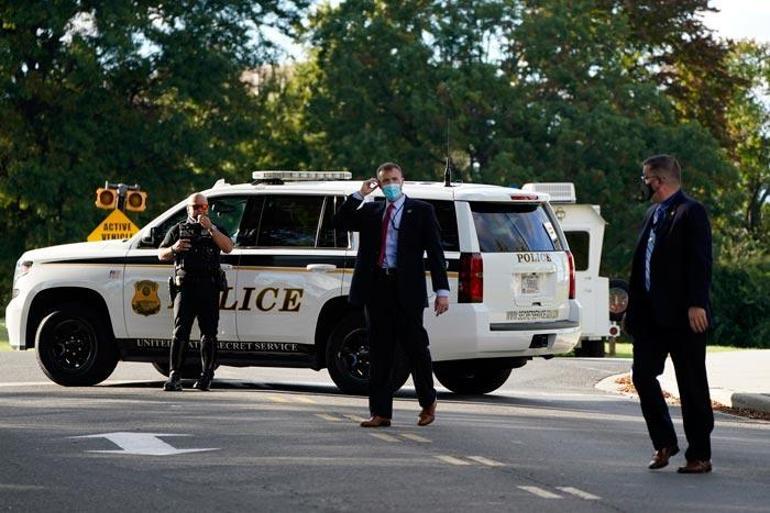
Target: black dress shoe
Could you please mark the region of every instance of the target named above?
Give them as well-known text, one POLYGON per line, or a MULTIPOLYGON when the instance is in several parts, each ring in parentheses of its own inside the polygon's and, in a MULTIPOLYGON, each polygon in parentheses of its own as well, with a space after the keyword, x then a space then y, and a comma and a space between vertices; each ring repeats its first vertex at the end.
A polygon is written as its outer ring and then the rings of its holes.
POLYGON ((173 391, 178 392, 183 391, 183 389, 180 376, 176 373, 172 372, 168 379, 165 383, 163 389, 165 391, 173 391))
POLYGON ((688 460, 686 465, 678 468, 677 472, 684 474, 694 474, 707 473, 712 471, 712 463, 708 460, 688 460))
POLYGON ((203 391, 208 391, 210 390, 213 377, 206 374, 204 374, 194 383, 193 387, 198 390, 203 391))
POLYGON ((677 445, 672 447, 665 447, 661 449, 656 451, 653 455, 652 460, 649 462, 648 467, 650 469, 659 469, 667 466, 671 457, 675 455, 680 451, 677 445))

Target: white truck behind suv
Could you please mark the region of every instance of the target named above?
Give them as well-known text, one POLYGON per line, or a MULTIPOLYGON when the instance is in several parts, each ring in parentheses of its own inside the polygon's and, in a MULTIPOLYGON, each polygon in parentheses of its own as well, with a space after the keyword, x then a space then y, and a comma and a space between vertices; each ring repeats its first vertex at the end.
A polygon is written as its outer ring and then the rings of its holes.
MULTIPOLYGON (((220 297, 219 365, 327 368, 338 388, 351 393, 366 393, 369 366, 367 337, 362 312, 349 305, 347 298, 357 247, 357 234, 335 231, 331 216, 347 195, 360 188, 358 182, 346 181, 350 173, 274 171, 254 173, 254 182, 230 186, 222 181, 206 192, 213 220, 227 229, 236 245, 231 254, 221 256, 230 287, 220 297)), ((575 268, 567 243, 546 195, 491 185, 405 182, 404 193, 433 204, 440 223, 451 288, 449 313, 439 317, 425 314, 437 379, 447 388, 458 393, 488 393, 500 387, 514 370, 534 357, 547 357, 571 351, 581 337, 581 306, 575 298, 575 268)), ((6 320, 11 346, 18 350, 35 348, 41 368, 52 381, 69 387, 98 384, 111 374, 119 360, 150 362, 166 374, 173 316, 166 278, 172 273, 171 265, 158 261, 156 249, 166 231, 186 215, 183 200, 127 240, 71 244, 27 251, 18 259, 6 320)), ((193 341, 184 375, 194 377, 198 371, 197 348, 193 341)), ((392 378, 398 388, 408 379, 408 368, 402 356, 392 378)))
POLYGON ((599 205, 577 204, 574 184, 569 182, 526 183, 521 190, 548 194, 556 216, 568 242, 574 258, 576 275, 576 296, 582 307, 581 327, 582 331, 581 339, 575 351, 576 355, 590 357, 602 357, 605 353, 604 348, 606 340, 619 336, 621 331, 619 324, 623 317, 628 304, 628 284, 623 280, 600 276, 601 259, 606 220, 602 217, 599 205))

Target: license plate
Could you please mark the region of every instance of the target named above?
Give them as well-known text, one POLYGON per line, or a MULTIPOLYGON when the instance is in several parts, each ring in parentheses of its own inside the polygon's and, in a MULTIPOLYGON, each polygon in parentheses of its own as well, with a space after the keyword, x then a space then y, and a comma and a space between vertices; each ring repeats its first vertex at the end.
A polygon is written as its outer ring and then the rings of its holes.
POLYGON ((531 295, 540 293, 540 281, 538 273, 532 273, 530 274, 526 274, 521 276, 521 284, 520 293, 523 295, 531 295))
POLYGON ((506 312, 506 317, 508 321, 527 321, 548 320, 552 320, 558 318, 558 310, 550 309, 548 310, 531 310, 509 311, 506 312))

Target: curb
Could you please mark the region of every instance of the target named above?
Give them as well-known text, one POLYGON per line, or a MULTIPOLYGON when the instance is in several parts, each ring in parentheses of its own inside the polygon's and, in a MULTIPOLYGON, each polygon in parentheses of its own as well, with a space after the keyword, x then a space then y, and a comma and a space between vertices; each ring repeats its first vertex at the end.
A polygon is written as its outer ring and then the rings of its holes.
MULTIPOLYGON (((713 388, 709 391, 716 410, 719 405, 728 407, 736 410, 753 412, 763 416, 770 414, 770 394, 760 393, 751 393, 735 392, 719 388, 713 388)), ((630 373, 627 372, 607 377, 596 383, 595 388, 607 392, 615 393, 624 396, 638 397, 635 393, 631 394, 622 390, 620 385, 616 382, 619 378, 630 377, 630 373)), ((664 380, 661 375, 659 379, 662 390, 678 400, 679 396, 678 388, 675 382, 671 383, 664 380)))
POLYGON ((770 413, 770 394, 746 393, 740 393, 736 392, 736 393, 731 394, 731 399, 732 407, 737 408, 748 409, 766 413, 770 413))

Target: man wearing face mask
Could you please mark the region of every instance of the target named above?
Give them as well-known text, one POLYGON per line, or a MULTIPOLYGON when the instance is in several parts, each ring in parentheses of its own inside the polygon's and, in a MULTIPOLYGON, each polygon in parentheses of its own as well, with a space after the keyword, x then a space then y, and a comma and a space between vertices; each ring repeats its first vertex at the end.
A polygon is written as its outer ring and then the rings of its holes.
POLYGON ((434 312, 439 315, 447 311, 449 288, 438 223, 433 207, 428 203, 406 197, 401 190, 404 180, 401 168, 396 164, 389 162, 378 167, 376 177, 363 182, 361 189, 348 197, 335 216, 335 224, 339 229, 360 232, 358 252, 349 297, 350 303, 364 307, 370 343, 370 385, 369 401, 370 419, 361 423, 362 428, 390 427, 392 418, 393 386, 391 379, 396 343, 400 344, 408 357, 421 410, 418 416, 418 426, 426 426, 435 420, 436 396, 433 380, 428 335, 423 326, 423 314, 428 301, 423 255, 426 251, 435 293, 434 312), (387 201, 362 202, 379 185, 387 201))
POLYGON ((712 261, 712 242, 710 225, 704 206, 681 191, 681 170, 677 160, 668 154, 649 157, 643 164, 642 184, 643 198, 653 202, 645 218, 632 263, 628 308, 625 323, 626 330, 633 336, 633 382, 639 395, 642 410, 655 451, 647 468, 656 469, 665 467, 671 457, 679 452, 677 436, 657 378, 663 371, 666 357, 670 354, 674 365, 680 394, 683 422, 688 445, 685 455, 686 464, 677 470, 681 473, 704 473, 712 470, 710 436, 714 423, 705 365, 706 333, 711 323, 709 292, 712 261))
POLYGON ((220 267, 220 251, 230 253, 234 245, 222 228, 214 224, 208 216, 208 202, 204 195, 197 193, 187 198, 187 221, 176 224, 169 230, 160 246, 158 256, 161 261, 174 261, 175 270, 172 287, 177 291, 174 297, 174 327, 170 351, 170 375, 164 386, 164 391, 182 391, 180 370, 183 364, 193 322, 197 316, 201 336, 200 347, 202 374, 193 387, 204 392, 209 390, 213 379, 216 357, 220 291, 223 287, 223 272, 220 267))

